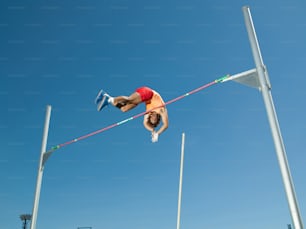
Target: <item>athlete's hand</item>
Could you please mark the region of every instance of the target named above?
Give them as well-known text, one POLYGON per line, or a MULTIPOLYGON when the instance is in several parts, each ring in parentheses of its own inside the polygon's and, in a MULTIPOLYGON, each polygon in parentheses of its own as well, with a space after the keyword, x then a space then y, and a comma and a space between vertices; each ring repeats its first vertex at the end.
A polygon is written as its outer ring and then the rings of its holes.
POLYGON ((157 132, 153 131, 152 134, 152 142, 154 143, 158 141, 158 138, 159 134, 157 132))

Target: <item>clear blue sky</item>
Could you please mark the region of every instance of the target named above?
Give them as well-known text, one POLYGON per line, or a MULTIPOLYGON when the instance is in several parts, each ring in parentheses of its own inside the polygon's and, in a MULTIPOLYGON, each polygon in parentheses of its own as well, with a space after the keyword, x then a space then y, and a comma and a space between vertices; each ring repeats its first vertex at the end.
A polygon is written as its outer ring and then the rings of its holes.
MULTIPOLYGON (((212 81, 226 74, 234 74, 255 68, 243 19, 242 6, 250 5, 264 61, 267 66, 272 84, 272 92, 285 144, 302 216, 306 218, 306 184, 305 180, 306 116, 305 68, 306 58, 306 3, 302 1, 268 1, 264 0, 248 1, 239 0, 189 1, 90 1, 2 1, 0 9, 0 92, 1 109, 0 130, 0 216, 0 229, 16 229, 21 227, 20 214, 32 212, 46 105, 51 104, 52 110, 48 144, 48 148, 120 121, 144 111, 144 106, 140 106, 128 113, 123 113, 112 107, 97 113, 93 100, 101 87, 112 95, 128 95, 140 86, 147 85, 158 91, 167 101, 212 81)), ((87 139, 60 149, 47 161, 44 173, 37 225, 37 229, 75 229, 82 226, 90 226, 96 229, 157 229, 176 228, 177 203, 181 138, 182 131, 186 133, 184 178, 181 219, 181 228, 274 229, 286 228, 291 219, 261 93, 254 89, 232 82, 216 85, 168 106, 170 126, 155 145, 150 142, 150 133, 142 127, 142 117, 87 139)))

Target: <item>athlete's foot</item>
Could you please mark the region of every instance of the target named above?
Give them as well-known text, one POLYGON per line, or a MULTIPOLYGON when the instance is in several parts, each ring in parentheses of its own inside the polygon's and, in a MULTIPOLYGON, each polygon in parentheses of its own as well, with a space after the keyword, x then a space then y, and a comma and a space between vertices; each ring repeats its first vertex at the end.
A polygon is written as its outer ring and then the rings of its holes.
POLYGON ((105 92, 103 96, 97 104, 97 110, 100 111, 106 106, 109 104, 109 94, 108 96, 105 92))
POLYGON ((95 104, 98 104, 102 99, 105 92, 101 89, 95 99, 95 104))

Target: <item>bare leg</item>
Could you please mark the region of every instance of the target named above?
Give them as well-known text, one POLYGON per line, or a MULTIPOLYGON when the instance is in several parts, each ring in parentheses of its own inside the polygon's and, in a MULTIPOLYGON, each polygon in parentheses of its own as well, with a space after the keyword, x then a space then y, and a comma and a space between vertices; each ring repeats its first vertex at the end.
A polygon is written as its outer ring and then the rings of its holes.
POLYGON ((132 109, 142 102, 140 95, 136 92, 135 92, 128 97, 126 96, 119 96, 114 98, 114 102, 113 105, 116 106, 121 109, 121 111, 125 112, 130 110, 132 109))
POLYGON ((122 112, 126 112, 132 109, 138 105, 130 103, 128 104, 127 104, 123 106, 120 108, 122 112))
POLYGON ((117 96, 119 97, 114 97, 113 105, 115 106, 119 105, 123 106, 127 104, 129 101, 129 97, 127 96, 117 96))

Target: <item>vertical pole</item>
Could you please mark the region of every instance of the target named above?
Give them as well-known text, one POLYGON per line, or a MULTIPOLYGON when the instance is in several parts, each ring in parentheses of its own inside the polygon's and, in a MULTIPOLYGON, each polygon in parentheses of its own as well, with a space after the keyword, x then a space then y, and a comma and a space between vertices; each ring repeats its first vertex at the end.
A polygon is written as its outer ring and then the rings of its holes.
POLYGON ((43 156, 46 151, 46 149, 48 134, 50 119, 51 111, 51 107, 52 106, 48 105, 46 110, 45 125, 44 123, 43 137, 42 141, 40 158, 39 162, 37 179, 35 195, 34 200, 34 204, 32 214, 31 226, 30 229, 36 229, 36 225, 38 209, 40 196, 41 187, 42 183, 43 171, 44 167, 43 166, 43 156))
POLYGON ((178 206, 177 223, 177 229, 180 229, 180 223, 181 207, 182 188, 183 177, 183 173, 184 157, 184 153, 185 137, 185 133, 182 133, 182 137, 181 154, 180 168, 180 172, 179 189, 178 202, 178 206))
POLYGON ((243 12, 249 38, 254 59, 257 71, 262 94, 266 109, 274 143, 279 164, 286 193, 291 215, 293 221, 294 229, 303 229, 303 225, 300 213, 292 179, 288 163, 284 145, 282 138, 280 129, 271 93, 270 83, 268 79, 268 75, 264 65, 255 31, 249 7, 243 7, 243 12))

